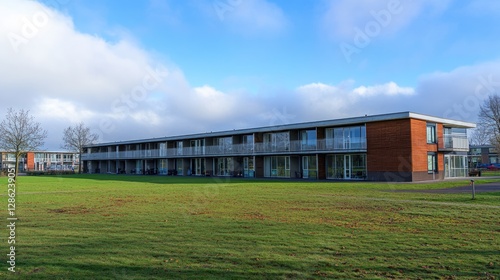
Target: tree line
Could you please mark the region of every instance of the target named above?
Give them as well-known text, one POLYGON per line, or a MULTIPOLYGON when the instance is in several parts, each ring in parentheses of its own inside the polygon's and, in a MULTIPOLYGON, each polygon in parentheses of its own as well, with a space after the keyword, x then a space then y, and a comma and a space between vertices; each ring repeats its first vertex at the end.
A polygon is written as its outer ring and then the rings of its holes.
MULTIPOLYGON (((18 174, 19 162, 22 156, 28 152, 40 149, 44 144, 47 137, 47 131, 43 129, 40 123, 35 121, 34 117, 29 112, 29 110, 16 110, 9 108, 5 117, 0 124, 0 151, 8 152, 14 154, 15 158, 15 178, 18 174)), ((82 172, 82 154, 84 146, 94 144, 98 141, 98 135, 92 132, 82 121, 81 123, 66 128, 63 132, 63 143, 62 148, 70 151, 79 152, 79 172, 82 172)))

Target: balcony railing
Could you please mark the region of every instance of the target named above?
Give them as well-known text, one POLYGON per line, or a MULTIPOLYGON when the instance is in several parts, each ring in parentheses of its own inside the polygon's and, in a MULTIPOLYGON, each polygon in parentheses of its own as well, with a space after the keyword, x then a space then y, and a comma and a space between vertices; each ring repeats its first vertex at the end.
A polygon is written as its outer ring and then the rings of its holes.
POLYGON ((324 152, 361 151, 366 151, 366 139, 354 139, 354 141, 346 141, 334 142, 333 139, 322 139, 312 143, 305 143, 301 141, 295 141, 276 143, 235 144, 234 145, 175 148, 159 150, 138 150, 132 151, 110 152, 87 153, 82 155, 82 160, 100 160, 123 159, 141 159, 164 158, 190 157, 203 156, 226 156, 249 155, 284 153, 289 153, 324 152))
POLYGON ((469 149, 469 144, 468 140, 467 135, 463 134, 452 134, 448 135, 445 135, 439 140, 440 146, 439 145, 440 150, 461 151, 468 151, 469 149))

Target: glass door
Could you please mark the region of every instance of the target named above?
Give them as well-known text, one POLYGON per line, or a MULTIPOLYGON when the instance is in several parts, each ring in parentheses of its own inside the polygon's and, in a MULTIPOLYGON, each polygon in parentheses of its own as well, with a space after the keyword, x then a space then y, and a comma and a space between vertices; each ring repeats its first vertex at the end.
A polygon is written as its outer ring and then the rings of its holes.
POLYGON ((249 157, 244 157, 243 159, 244 173, 244 177, 254 177, 254 167, 253 158, 249 157))
POLYGON ((351 155, 344 155, 344 179, 351 179, 351 170, 352 168, 351 155))
POLYGON ((194 169, 194 175, 198 175, 198 176, 203 174, 205 167, 205 159, 200 158, 196 158, 194 164, 195 164, 194 169))
POLYGON ((302 177, 306 179, 309 178, 309 156, 303 156, 302 159, 302 177))

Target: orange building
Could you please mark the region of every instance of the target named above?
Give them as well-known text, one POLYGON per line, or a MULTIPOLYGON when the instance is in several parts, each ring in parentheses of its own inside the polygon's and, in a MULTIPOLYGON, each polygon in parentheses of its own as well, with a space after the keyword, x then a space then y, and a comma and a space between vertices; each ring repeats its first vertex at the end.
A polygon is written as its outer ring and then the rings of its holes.
MULTIPOLYGON (((67 170, 78 170, 79 156, 77 153, 57 151, 37 151, 33 152, 28 152, 22 156, 19 162, 19 172, 32 171, 67 170)), ((14 154, 7 152, 0 152, 0 169, 5 169, 15 167, 15 158, 14 154)))

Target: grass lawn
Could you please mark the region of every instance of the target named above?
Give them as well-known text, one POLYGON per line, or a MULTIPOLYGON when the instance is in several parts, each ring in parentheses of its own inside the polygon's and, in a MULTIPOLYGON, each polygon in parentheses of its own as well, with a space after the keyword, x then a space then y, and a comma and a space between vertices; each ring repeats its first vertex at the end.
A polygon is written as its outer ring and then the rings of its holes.
MULTIPOLYGON (((0 247, 4 260, 0 266, 0 279, 295 279, 335 278, 340 279, 364 278, 375 279, 500 279, 500 193, 478 193, 473 201, 470 194, 441 194, 392 192, 401 189, 442 188, 468 184, 468 181, 449 181, 432 184, 402 184, 351 182, 276 181, 232 179, 110 175, 75 175, 62 177, 50 176, 19 177, 17 184, 16 209, 16 274, 8 271, 7 255, 9 251, 7 220, 7 178, 0 176, 0 182, 4 187, 0 199, 3 205, 0 247)), ((477 183, 485 182, 478 177, 477 183)))

